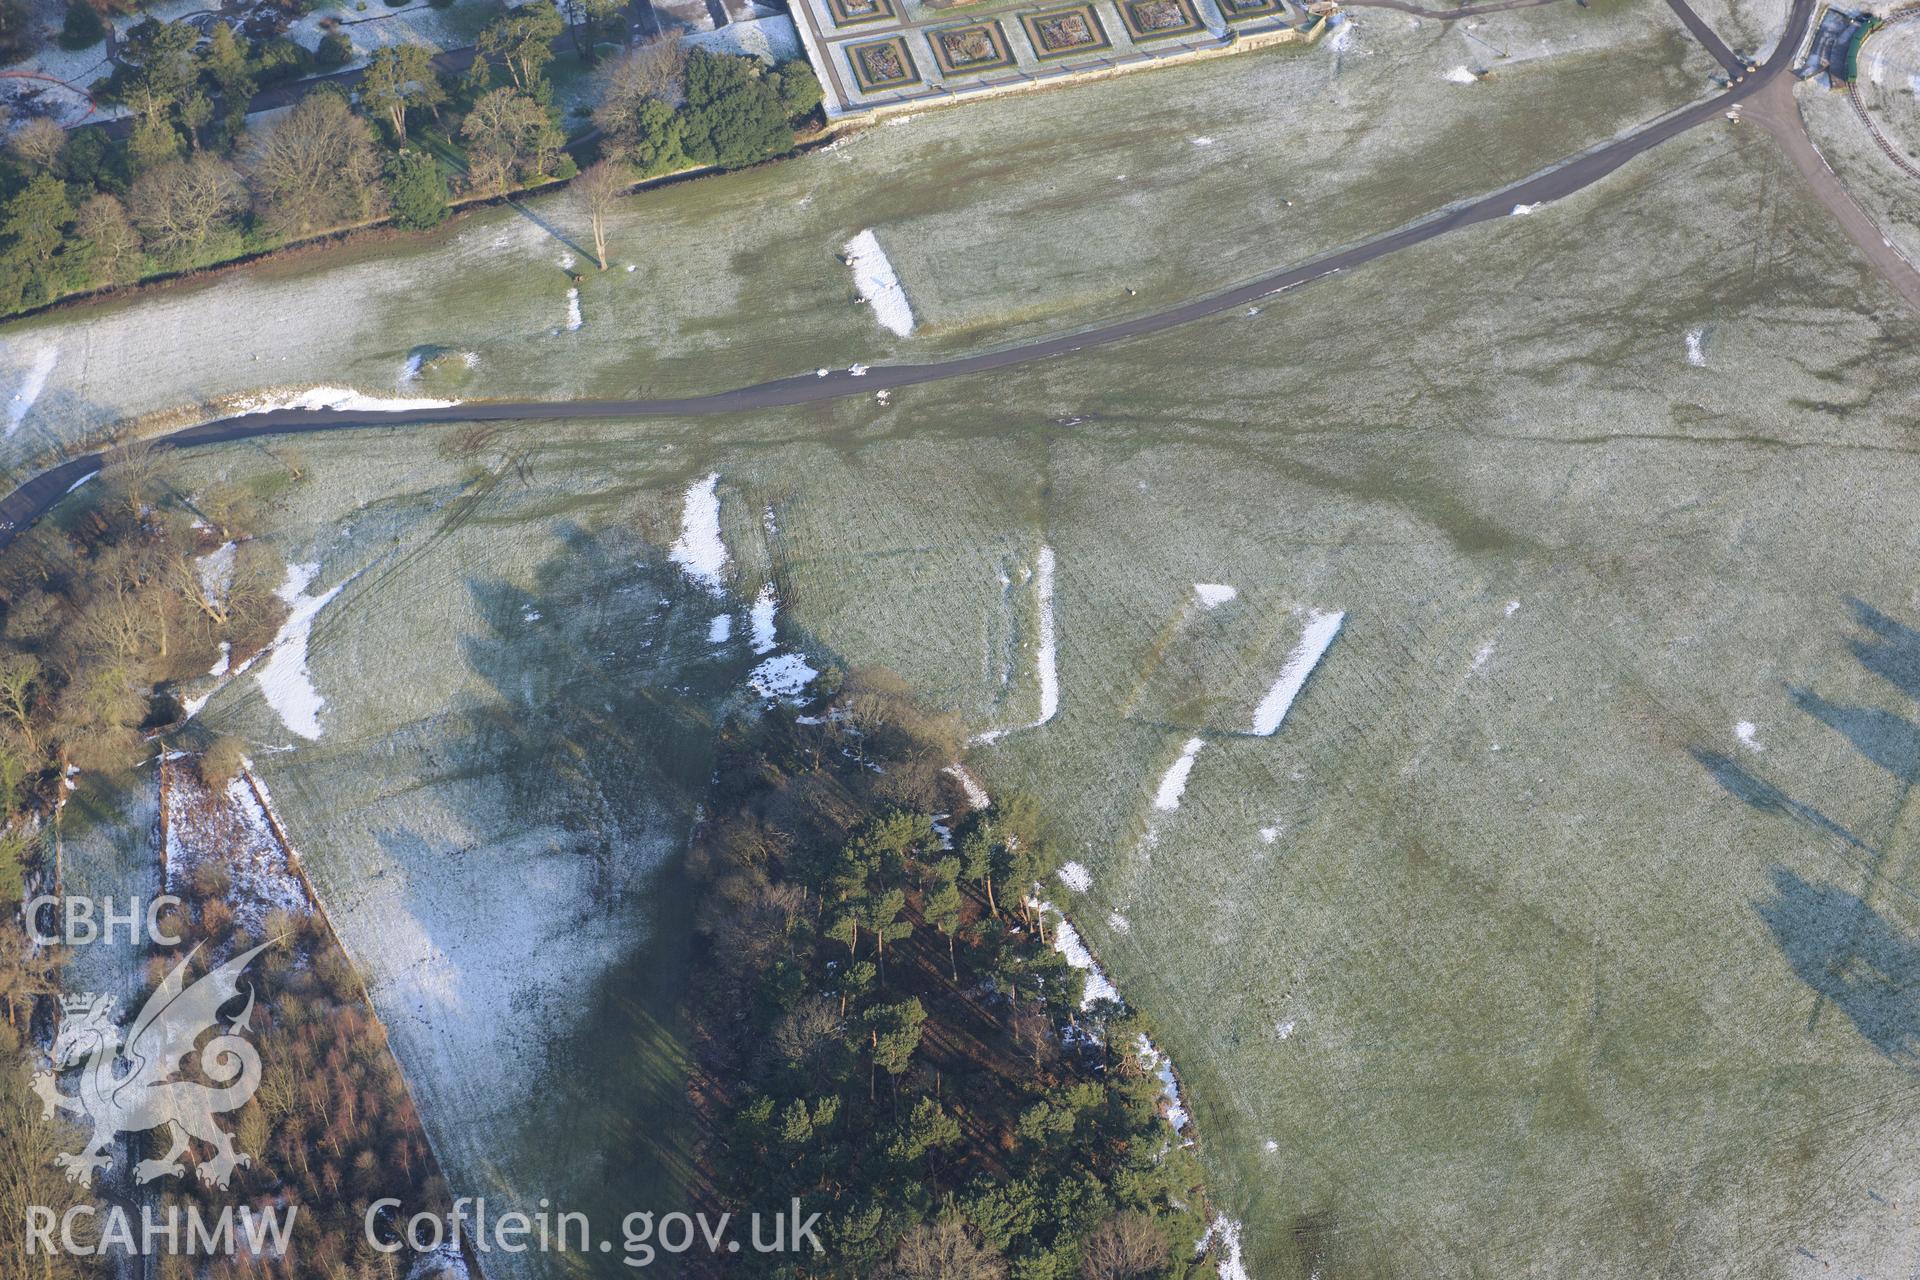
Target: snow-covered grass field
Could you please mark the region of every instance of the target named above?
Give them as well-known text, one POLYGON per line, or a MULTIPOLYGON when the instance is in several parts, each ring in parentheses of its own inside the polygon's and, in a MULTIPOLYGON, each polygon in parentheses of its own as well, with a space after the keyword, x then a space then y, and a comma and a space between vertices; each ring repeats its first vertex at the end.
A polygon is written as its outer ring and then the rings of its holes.
MULTIPOLYGON (((1909 405, 1920 327, 1878 290, 1755 130, 1712 125, 1571 201, 1454 235, 1244 313, 1027 370, 731 420, 367 432, 233 446, 176 460, 182 490, 255 477, 288 565, 318 564, 305 656, 320 736, 295 735, 252 678, 233 681, 200 714, 247 739, 348 949, 364 965, 450 1175, 470 1189, 538 1197, 600 1183, 632 1205, 671 1194, 675 1042, 664 1016, 680 919, 670 865, 705 785, 711 719, 764 661, 889 665, 983 734, 967 765, 993 793, 1028 788, 1058 814, 1077 868, 1048 890, 1120 988, 1151 1012, 1252 1275, 1870 1276, 1900 1272, 1915 1252, 1911 983, 1920 980, 1920 865, 1907 811, 1920 681, 1909 405), (306 480, 276 479, 294 448, 306 480)), ((475 276, 546 282, 532 298, 402 283, 407 261, 338 267, 339 301, 284 381, 390 388, 422 343, 478 357, 438 362, 431 394, 737 381, 871 351, 881 332, 835 254, 873 227, 923 326, 899 350, 962 342, 970 278, 911 258, 888 192, 808 226, 818 242, 708 244, 716 308, 781 317, 781 333, 690 325, 687 296, 649 267, 587 280, 581 330, 566 334, 557 248, 509 220, 455 232, 475 276)), ((1490 97, 1483 145, 1455 134, 1400 175, 1323 156, 1350 220, 1262 246, 1279 257, 1432 198, 1445 159, 1471 184, 1514 160, 1490 97)), ((1213 247, 1260 228, 1282 133, 1183 196, 1148 117, 1109 117, 1168 174, 1156 217, 1213 190, 1213 247)), ((962 193, 998 217, 960 127, 931 116, 802 163, 684 189, 721 203, 854 155, 938 136, 962 193)), ((192 349, 149 367, 193 396, 238 390, 245 362, 196 362, 192 349)), ((1059 183, 1061 225, 1096 225, 1073 162, 1051 171, 1037 135, 1015 168, 1059 183)), ((109 314, 124 340, 211 305, 184 291, 109 314)), ((1056 323, 1087 305, 1060 257, 1026 320, 1056 323)), ((1449 86, 1449 47, 1404 94, 1500 92, 1533 72, 1449 86)), ((221 287, 249 307, 274 288, 319 295, 307 268, 221 287)), ((1369 14, 1341 58, 1411 58, 1369 14)), ((696 225, 671 192, 638 202, 668 239, 696 225)), ((1196 250, 1172 240, 1148 287, 1167 297, 1196 250)), ((1328 71, 1308 60, 1245 58, 1248 80, 1328 71)), ((88 364, 104 400, 136 394, 105 357, 88 364)), ((1026 99, 1079 129, 1080 91, 1026 99)), ((1176 102, 1197 71, 1132 78, 1176 102)), ((1520 34, 1581 14, 1558 6, 1513 18, 1520 34)), ((1254 136, 1225 116, 1207 122, 1218 151, 1254 136)), ((1363 97, 1372 74, 1347 70, 1322 88, 1363 97)))
POLYGON ((132 417, 271 387, 329 385, 391 395, 420 350, 470 354, 472 364, 446 369, 431 393, 459 398, 693 393, 859 361, 938 355, 1166 305, 1370 234, 1526 174, 1697 95, 1710 66, 1657 2, 1606 0, 1487 17, 1470 32, 1385 11, 1361 14, 1342 48, 1284 49, 895 121, 800 159, 652 191, 623 202, 611 235, 612 271, 588 271, 574 298, 563 260, 587 260, 585 224, 562 194, 476 215, 432 236, 257 266, 135 300, 65 311, 0 329, 0 472, 13 472, 89 431, 132 417), (871 230, 909 305, 912 331, 899 337, 859 295, 842 253, 871 230), (1481 48, 1474 40, 1495 40, 1513 59, 1488 83, 1450 86, 1438 74, 1481 48))
MULTIPOLYGON (((1828 91, 1812 84, 1801 84, 1796 92, 1801 114, 1824 159, 1887 238, 1910 261, 1920 262, 1920 182, 1901 170, 1879 150, 1845 93, 1828 91)), ((1860 93, 1882 134, 1913 163, 1920 150, 1920 119, 1916 119, 1916 80, 1920 78, 1920 26, 1908 21, 1870 37, 1862 63, 1860 93)))
MULTIPOLYGON (((720 699, 738 695, 755 660, 745 602, 733 644, 709 645, 709 619, 723 604, 667 558, 682 512, 680 489, 636 495, 633 481, 659 475, 660 457, 643 447, 629 466, 607 449, 567 464, 546 444, 506 435, 445 458, 416 436, 372 435, 309 441, 305 482, 275 481, 282 518, 271 536, 294 566, 287 589, 298 601, 280 646, 219 689, 195 718, 208 729, 244 738, 348 952, 363 969, 442 1160, 463 1189, 533 1206, 541 1197, 595 1212, 677 1202, 677 1051, 670 1013, 684 927, 672 867, 706 786, 710 726, 720 699)), ((226 449, 183 460, 176 480, 187 492, 280 471, 269 453, 226 449)))
MULTIPOLYGON (((704 782, 704 731, 757 661, 755 604, 771 585, 782 652, 895 668, 977 730, 1012 729, 968 757, 987 787, 1038 792, 1075 842, 1073 879, 1047 887, 1119 986, 1153 1013, 1252 1275, 1293 1275, 1313 1255, 1360 1274, 1808 1275, 1884 1273, 1912 1249, 1912 1015, 1898 985, 1920 976, 1916 867, 1903 816, 1920 610, 1908 573, 1915 472, 1891 389, 1912 384, 1915 333, 1809 211, 1758 133, 1701 132, 1563 207, 1469 231, 1241 316, 1023 373, 721 422, 530 426, 488 434, 468 459, 441 458, 429 435, 372 431, 300 441, 307 477, 280 495, 282 556, 322 565, 309 594, 346 584, 314 619, 308 649, 322 736, 298 740, 247 680, 201 714, 247 737, 349 947, 365 966, 455 1177, 535 1195, 593 1180, 576 1162, 670 1115, 672 1039, 651 1005, 619 1004, 623 1063, 652 1073, 614 1102, 578 1073, 608 1041, 595 991, 672 950, 671 860, 704 782), (1792 256, 1762 254, 1769 227, 1737 215, 1764 192, 1801 235, 1792 256), (1050 550, 1055 713, 1043 719, 1041 550, 1050 550), (1277 685, 1292 699, 1270 737, 1253 720, 1277 685), (1703 364, 1689 362, 1684 334, 1706 325, 1703 364), (1354 335, 1395 334, 1378 354, 1354 335)), ((184 488, 275 465, 252 444, 181 459, 184 488)))

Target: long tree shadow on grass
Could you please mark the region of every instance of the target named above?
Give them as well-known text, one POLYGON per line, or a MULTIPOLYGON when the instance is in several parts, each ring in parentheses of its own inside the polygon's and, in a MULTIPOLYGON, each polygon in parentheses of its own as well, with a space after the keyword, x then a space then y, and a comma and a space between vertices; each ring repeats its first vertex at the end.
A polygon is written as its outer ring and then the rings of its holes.
MULTIPOLYGON (((722 703, 739 687, 749 661, 744 643, 713 644, 712 618, 741 606, 691 585, 659 551, 623 529, 595 533, 574 525, 562 531, 563 552, 539 568, 532 590, 495 579, 469 578, 468 587, 488 630, 464 642, 469 666, 492 690, 465 710, 474 742, 484 746, 517 811, 562 833, 550 857, 577 863, 557 870, 590 890, 575 906, 584 929, 632 923, 631 945, 604 970, 584 962, 577 977, 573 1022, 547 1042, 546 1094, 529 1108, 519 1141, 564 1157, 577 1171, 567 1192, 602 1231, 632 1210, 673 1211, 688 1195, 686 1057, 678 1010, 692 915, 679 856, 708 787, 714 760, 714 729, 722 703)), ((580 1273, 621 1274, 618 1261, 574 1256, 567 1264, 580 1273)))
MULTIPOLYGON (((1861 757, 1896 779, 1898 787, 1883 835, 1862 834, 1793 796, 1732 757, 1695 746, 1688 751, 1725 792, 1757 811, 1785 817, 1816 835, 1863 877, 1859 892, 1812 882, 1781 866, 1772 870, 1774 897, 1755 905, 1795 974, 1824 1001, 1831 1001, 1879 1052, 1911 1069, 1920 1064, 1920 943, 1873 905, 1875 896, 1890 891, 1910 906, 1920 901, 1910 888, 1886 877, 1888 843, 1920 772, 1920 723, 1884 708, 1836 703, 1807 688, 1788 686, 1787 693, 1799 709, 1839 733, 1861 757)), ((1920 699, 1920 632, 1856 599, 1847 600, 1848 610, 1870 636, 1852 638, 1848 645, 1862 666, 1911 698, 1920 699)))
POLYGON ((1774 896, 1755 906, 1796 974, 1813 990, 1832 1002, 1879 1052, 1910 1069, 1920 1067, 1920 943, 1853 893, 1828 884, 1813 884, 1786 868, 1773 869, 1774 896))
MULTIPOLYGON (((672 1212, 700 1198, 690 1153, 689 1059, 679 1012, 694 917, 681 856, 713 776, 716 727, 756 661, 744 622, 748 602, 694 585, 660 550, 623 528, 594 531, 576 525, 559 531, 562 551, 532 571, 531 585, 472 575, 465 583, 483 628, 460 642, 467 667, 487 688, 457 710, 459 742, 448 765, 500 800, 504 827, 468 856, 533 857, 538 883, 568 886, 566 912, 527 902, 524 933, 510 944, 547 952, 502 1017, 522 1021, 545 1055, 509 1129, 485 1136, 492 1152, 519 1155, 514 1189, 528 1200, 547 1195, 557 1208, 587 1213, 597 1236, 610 1234, 629 1211, 672 1212), (718 639, 721 612, 734 617, 728 638, 718 639), (557 974, 550 958, 557 947, 571 965, 557 974)), ((631 1276, 617 1251, 541 1260, 539 1274, 631 1276)), ((470 1179, 487 1171, 449 1170, 470 1179)))

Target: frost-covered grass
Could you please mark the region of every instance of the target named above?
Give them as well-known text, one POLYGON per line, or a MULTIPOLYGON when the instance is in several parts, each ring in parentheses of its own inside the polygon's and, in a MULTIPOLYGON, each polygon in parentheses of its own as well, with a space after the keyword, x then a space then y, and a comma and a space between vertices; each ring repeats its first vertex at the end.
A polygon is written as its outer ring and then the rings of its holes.
MULTIPOLYGON (((635 493, 635 476, 661 477, 657 449, 600 450, 589 470, 518 468, 519 446, 477 457, 441 458, 408 437, 370 434, 305 441, 309 478, 281 491, 274 540, 296 570, 296 602, 332 598, 300 619, 309 626, 300 669, 318 706, 319 738, 290 735, 280 706, 251 679, 229 680, 198 715, 205 727, 246 740, 346 948, 365 972, 447 1172, 464 1193, 618 1207, 677 1201, 680 1082, 672 1008, 685 918, 672 859, 690 826, 711 765, 709 730, 720 702, 741 696, 751 656, 745 639, 709 644, 715 597, 668 559, 688 481, 668 460, 657 489, 635 493)), ((276 469, 264 454, 235 448, 182 459, 177 478, 189 493, 276 469)), ((504 1261, 488 1274, 539 1275, 538 1262, 504 1261)))
POLYGON ((1473 32, 1513 51, 1497 78, 1468 90, 1438 78, 1476 47, 1460 31, 1390 13, 1363 13, 1346 50, 1287 48, 914 117, 795 160, 651 191, 621 202, 609 242, 615 268, 573 283, 556 263, 565 253, 585 262, 586 228, 563 194, 475 214, 431 235, 247 268, 141 299, 73 309, 13 324, 0 335, 0 393, 11 397, 48 351, 54 359, 38 398, 0 450, 0 470, 11 470, 120 419, 274 387, 322 385, 409 398, 612 396, 695 393, 827 367, 938 355, 1163 306, 1376 232, 1531 172, 1696 95, 1704 73, 1688 43, 1617 0, 1558 6, 1488 17, 1473 32), (864 230, 872 230, 912 308, 912 333, 896 337, 854 295, 841 253, 864 230), (402 388, 399 377, 422 348, 471 354, 475 363, 402 388))
MULTIPOLYGON (((1900 784, 1791 701, 1787 686, 1813 688, 1832 703, 1911 715, 1899 692, 1855 657, 1847 596, 1878 603, 1915 627, 1900 524, 1837 517, 1904 509, 1916 484, 1894 393, 1916 376, 1913 323, 1887 307, 1839 243, 1815 237, 1751 277, 1768 226, 1738 214, 1764 189, 1796 227, 1818 229, 1760 137, 1709 129, 1565 207, 1477 229, 1245 316, 1033 372, 724 422, 542 427, 523 438, 545 503, 613 505, 650 540, 668 585, 699 601, 687 670, 700 670, 711 598, 667 561, 694 481, 713 473, 736 608, 776 582, 782 632, 837 662, 889 664, 979 728, 1027 722, 1038 706, 1036 557, 1052 548, 1059 714, 974 753, 967 766, 991 785, 1031 789, 1059 814, 1089 887, 1070 901, 1075 928, 1123 991, 1150 1011, 1183 1082, 1222 1206, 1241 1224, 1247 1275, 1284 1275, 1299 1262, 1297 1223, 1327 1221, 1344 1268, 1390 1274, 1417 1250, 1441 1275, 1530 1268, 1622 1277, 1735 1259, 1752 1274, 1785 1274, 1798 1246, 1864 1274, 1914 1244, 1906 1221, 1856 1187, 1898 1203, 1915 1194, 1900 1105, 1829 1123, 1848 1098, 1906 1098, 1906 1075, 1829 1002, 1823 1013, 1789 958, 1821 934, 1817 898, 1783 898, 1776 868, 1843 895, 1865 889, 1861 866, 1775 809, 1744 803, 1690 752, 1730 755, 1852 830, 1886 822, 1900 784), (1346 625, 1269 739, 1245 734, 1313 607, 1346 609, 1346 625), (1173 812, 1152 809, 1159 779, 1191 737, 1207 739, 1173 812), (1302 354, 1316 334, 1391 332, 1392 348, 1350 345, 1335 364, 1302 354), (1696 369, 1674 337, 1713 311, 1715 358, 1696 369), (1550 273, 1538 306, 1514 298, 1513 279, 1550 273), (1203 610, 1194 583, 1233 583, 1237 597, 1203 610), (1766 724, 1764 756, 1740 750, 1740 720, 1766 724), (1621 282, 1640 280, 1648 302, 1620 311, 1621 282), (1842 354, 1858 347, 1888 353, 1869 367, 1842 354), (604 486, 636 485, 634 514, 604 486), (1861 407, 1835 420, 1836 387, 1861 407), (1688 1190, 1649 1202, 1644 1185, 1688 1190)), ((1920 933, 1903 891, 1871 896, 1895 937, 1920 933)), ((327 483, 382 493, 373 463, 327 483)))
MULTIPOLYGON (((1795 90, 1800 112, 1821 155, 1884 235, 1912 263, 1920 260, 1920 182, 1899 169, 1879 150, 1845 95, 1804 83, 1795 90)), ((1915 121, 1915 94, 1905 71, 1882 70, 1884 83, 1875 85, 1869 75, 1863 75, 1860 91, 1878 125, 1892 144, 1906 153, 1911 163, 1920 146, 1920 122, 1915 121)), ((1881 54, 1896 66, 1906 61, 1920 72, 1920 32, 1909 22, 1872 37, 1867 47, 1870 60, 1879 45, 1881 54)))
MULTIPOLYGON (((889 665, 975 730, 1032 722, 1041 706, 1039 553, 1051 549, 1055 716, 969 753, 968 777, 1034 792, 1057 818, 1088 886, 1068 900, 1076 931, 1172 1054, 1246 1276, 1306 1275, 1322 1241, 1338 1274, 1754 1275, 1895 1274, 1914 1255, 1913 1080, 1871 1037, 1908 1031, 1917 871, 1904 853, 1898 725, 1915 719, 1907 645, 1856 622, 1855 598, 1918 630, 1907 520, 1920 486, 1905 409, 1920 372, 1920 327, 1879 292, 1755 131, 1711 126, 1571 201, 1467 231, 1240 315, 1030 370, 731 420, 530 425, 461 460, 437 455, 453 429, 303 439, 307 479, 274 499, 278 550, 347 587, 315 620, 307 656, 327 732, 259 763, 349 946, 368 968, 446 1164, 469 1183, 547 1195, 590 1179, 551 1151, 629 1152, 676 1096, 664 999, 606 1036, 592 993, 649 973, 682 911, 663 875, 705 789, 710 723, 756 662, 748 627, 710 646, 715 597, 667 556, 686 528, 688 486, 713 485, 732 616, 774 585, 779 644, 817 663, 889 665), (1246 732, 1314 609, 1338 605, 1346 623, 1269 738, 1246 732), (1173 811, 1152 808, 1162 775, 1191 738, 1205 740, 1173 811), (1764 787, 1893 852, 1878 869, 1764 787), (1690 366, 1680 334, 1711 322, 1710 361, 1690 366), (1237 594, 1206 609, 1194 584, 1233 584, 1237 594)), ((287 734, 247 681, 234 681, 201 713, 222 729, 278 745, 287 734)), ((252 443, 179 460, 185 490, 275 464, 252 443)), ((1366 15, 1344 58, 1386 60, 1385 15, 1366 15)), ((871 217, 821 240, 838 306, 869 331, 830 249, 871 217)), ((391 381, 413 334, 366 357, 391 381)), ((538 370, 557 283, 521 367, 538 370)), ((1581 11, 1525 10, 1528 33, 1581 11)), ((1205 124, 1231 158, 1235 124, 1205 124)))

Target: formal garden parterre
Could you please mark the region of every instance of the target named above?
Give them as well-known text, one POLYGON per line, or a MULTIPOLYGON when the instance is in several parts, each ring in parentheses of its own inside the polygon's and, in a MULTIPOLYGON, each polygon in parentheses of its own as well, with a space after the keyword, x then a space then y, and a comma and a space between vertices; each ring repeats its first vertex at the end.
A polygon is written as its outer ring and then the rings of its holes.
POLYGON ((1312 42, 1328 25, 1292 0, 1033 0, 970 3, 965 0, 802 0, 794 11, 799 34, 822 78, 829 119, 952 101, 962 96, 1009 92, 1078 78, 1291 41, 1312 42))

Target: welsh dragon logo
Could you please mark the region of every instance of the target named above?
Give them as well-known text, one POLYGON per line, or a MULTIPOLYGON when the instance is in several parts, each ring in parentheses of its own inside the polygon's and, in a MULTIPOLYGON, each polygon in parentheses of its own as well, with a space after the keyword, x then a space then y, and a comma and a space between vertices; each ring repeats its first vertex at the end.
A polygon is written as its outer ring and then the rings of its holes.
POLYGON ((220 1029, 220 1010, 241 995, 239 976, 270 942, 241 953, 188 986, 185 975, 198 946, 170 972, 127 1029, 124 1045, 113 1015, 113 996, 91 995, 62 999, 66 1015, 51 1052, 52 1069, 37 1073, 33 1084, 49 1119, 60 1108, 91 1122, 92 1136, 80 1152, 55 1157, 70 1181, 89 1187, 95 1172, 112 1165, 106 1149, 116 1136, 171 1126, 173 1140, 163 1157, 139 1161, 133 1170, 137 1184, 184 1173, 189 1136, 216 1149, 214 1158, 196 1162, 201 1183, 226 1189, 234 1169, 251 1164, 251 1157, 234 1149, 233 1136, 215 1124, 215 1116, 244 1106, 261 1084, 261 1058, 242 1033, 247 1033, 255 996, 248 986, 246 1007, 220 1033, 198 1049, 200 1070, 214 1085, 173 1078, 205 1032, 220 1029), (66 1095, 57 1088, 61 1072, 79 1065, 79 1094, 66 1095))

